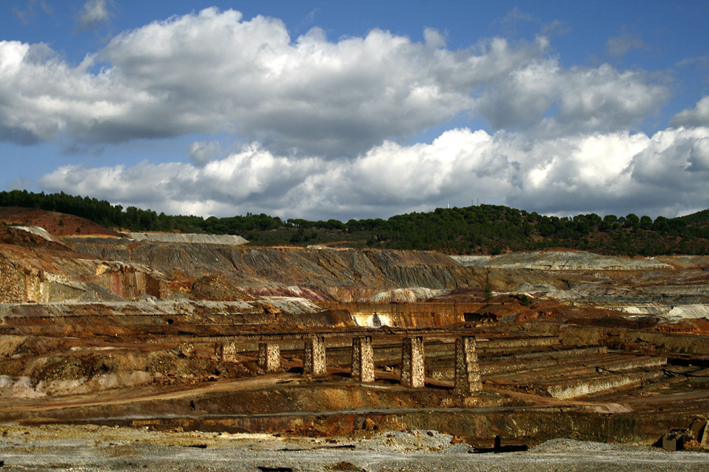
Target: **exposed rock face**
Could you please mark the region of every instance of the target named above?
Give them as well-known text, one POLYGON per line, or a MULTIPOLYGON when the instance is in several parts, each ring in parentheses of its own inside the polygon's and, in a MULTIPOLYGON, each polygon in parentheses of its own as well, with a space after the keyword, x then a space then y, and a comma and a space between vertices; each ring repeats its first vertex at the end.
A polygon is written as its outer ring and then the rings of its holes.
POLYGON ((273 297, 266 300, 226 302, 178 300, 88 303, 61 303, 29 304, 0 303, 0 320, 6 324, 12 324, 15 317, 32 318, 41 324, 41 320, 50 321, 54 324, 71 323, 81 319, 88 319, 88 324, 104 318, 109 324, 114 317, 128 319, 137 324, 165 324, 168 317, 171 321, 167 324, 192 321, 213 322, 223 316, 231 318, 230 324, 271 324, 281 315, 286 314, 295 320, 322 312, 322 308, 307 300, 299 298, 273 297))
POLYGON ((701 270, 709 261, 706 257, 632 259, 597 255, 584 252, 539 252, 485 256, 447 256, 436 252, 416 251, 334 249, 320 248, 254 248, 229 244, 166 242, 110 237, 66 237, 58 241, 17 229, 5 228, 0 240, 4 242, 0 256, 4 291, 0 297, 3 302, 26 302, 135 300, 145 296, 166 299, 182 296, 205 300, 232 301, 276 296, 299 297, 320 302, 409 303, 430 300, 453 302, 482 301, 482 291, 472 298, 453 295, 466 290, 480 290, 488 286, 496 293, 509 292, 556 299, 566 303, 590 305, 633 313, 693 317, 703 312, 703 308, 681 309, 687 305, 705 305, 709 300, 709 272, 701 270))
POLYGON ((0 302, 10 303, 31 302, 39 303, 73 301, 91 301, 133 299, 145 294, 164 299, 174 291, 169 282, 163 275, 152 270, 145 266, 114 261, 105 261, 74 252, 62 243, 46 237, 39 231, 28 231, 10 227, 0 229, 0 287, 0 302))
POLYGON ((19 246, 27 248, 34 248, 38 247, 42 248, 60 250, 67 250, 66 246, 55 238, 48 234, 44 229, 35 227, 14 227, 0 227, 0 244, 19 246))
POLYGON ((519 284, 513 291, 556 299, 567 303, 613 309, 635 314, 655 314, 686 318, 704 317, 709 299, 709 272, 702 269, 709 267, 709 256, 687 256, 648 258, 628 258, 604 256, 578 251, 514 253, 497 256, 450 256, 465 266, 506 273, 513 269, 525 269, 543 273, 567 282, 566 287, 555 284, 539 284, 531 281, 519 284))
POLYGON ((230 301, 243 300, 252 300, 255 298, 247 293, 234 288, 239 284, 232 278, 218 274, 200 277, 191 287, 191 292, 192 296, 200 300, 230 301))
POLYGON ((310 283, 338 285, 362 285, 372 287, 396 287, 419 286, 434 288, 450 288, 470 280, 470 271, 462 269, 459 264, 442 254, 432 252, 336 250, 331 249, 271 248, 240 248, 222 245, 162 244, 149 242, 137 244, 133 241, 123 239, 109 240, 99 239, 91 240, 70 238, 66 242, 79 252, 102 258, 146 265, 167 274, 177 270, 191 278, 220 272, 232 274, 246 283, 252 282, 261 285, 272 282, 288 285, 306 285, 310 283))
POLYGON ((610 256, 599 255, 581 251, 556 251, 540 252, 536 251, 525 253, 512 253, 496 256, 450 256, 455 260, 466 266, 475 267, 517 269, 528 269, 556 271, 602 270, 606 271, 615 270, 635 270, 672 269, 673 265, 651 258, 634 259, 610 256))
POLYGON ((244 244, 249 241, 239 236, 231 235, 188 234, 130 232, 126 234, 132 239, 138 241, 166 242, 169 243, 185 243, 208 244, 237 245, 244 244))
MULTIPOLYGON (((233 284, 233 288, 255 295, 291 295, 323 300, 338 300, 342 291, 347 298, 354 290, 356 299, 362 296, 374 297, 385 289, 397 289, 403 287, 448 290, 459 287, 478 286, 482 277, 474 271, 463 267, 444 255, 430 252, 372 251, 318 249, 244 248, 222 245, 166 244, 149 242, 137 243, 126 240, 72 240, 67 241, 76 250, 92 256, 146 266, 179 280, 194 280, 198 289, 210 293, 209 297, 223 299, 228 296, 215 287, 207 288, 206 283, 216 281, 203 278, 220 274, 220 278, 233 284)), ((429 298, 431 293, 426 291, 425 298, 429 298)))
POLYGON ((216 276, 231 285, 234 290, 256 296, 299 296, 320 301, 344 301, 405 302, 419 301, 443 295, 452 290, 462 288, 481 288, 490 284, 495 290, 510 290, 524 282, 547 284, 561 288, 567 287, 564 283, 539 271, 484 269, 466 267, 449 257, 436 252, 416 251, 282 248, 253 248, 218 245, 143 242, 139 243, 124 239, 95 238, 66 238, 65 242, 75 250, 91 256, 149 267, 176 280, 188 280, 208 299, 231 299, 219 286, 219 280, 204 278, 216 276))

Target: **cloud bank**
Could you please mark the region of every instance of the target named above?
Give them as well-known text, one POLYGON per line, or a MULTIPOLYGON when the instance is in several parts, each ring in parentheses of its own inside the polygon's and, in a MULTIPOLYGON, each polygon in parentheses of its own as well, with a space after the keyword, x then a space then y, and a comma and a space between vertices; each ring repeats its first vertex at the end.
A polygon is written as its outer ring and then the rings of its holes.
MULTIPOLYGON (((421 43, 376 28, 363 37, 345 37, 332 42, 318 27, 294 39, 280 20, 258 16, 246 22, 239 12, 209 9, 121 33, 76 67, 67 64, 46 45, 0 41, 0 140, 26 145, 47 141, 68 142, 79 148, 195 134, 226 133, 251 144, 229 154, 217 140, 195 141, 182 157, 185 162, 104 167, 64 166, 38 181, 48 191, 62 190, 173 213, 228 216, 249 211, 308 218, 383 216, 446 204, 468 205, 474 199, 548 213, 596 212, 666 214, 709 206, 708 195, 700 180, 706 178, 709 102, 705 96, 696 106, 677 115, 668 128, 649 136, 637 131, 642 122, 657 113, 670 96, 669 84, 642 70, 620 70, 610 65, 563 67, 543 35, 530 42, 491 38, 461 50, 449 50, 442 34, 427 28, 421 43), (447 130, 431 143, 399 144, 435 126, 441 126, 462 115, 483 118, 493 131, 447 130)), ((618 53, 640 46, 623 37, 608 43, 618 53)))
POLYGON ((194 164, 178 163, 153 165, 145 163, 132 167, 89 168, 80 166, 64 166, 40 179, 43 188, 55 191, 72 187, 77 193, 124 202, 132 202, 167 212, 225 216, 249 212, 263 212, 284 217, 331 218, 373 217, 417 210, 429 211, 448 202, 461 206, 469 206, 476 197, 485 203, 501 203, 531 211, 561 214, 583 212, 626 214, 672 215, 684 208, 696 208, 709 202, 709 127, 668 129, 650 136, 625 132, 534 140, 523 134, 500 131, 492 135, 480 130, 458 129, 447 131, 431 143, 405 146, 389 141, 354 159, 334 160, 318 157, 277 156, 257 145, 251 145, 222 159, 194 164))
MULTIPOLYGON (((461 111, 484 116, 497 128, 537 124, 553 106, 559 109, 544 126, 554 128, 562 120, 566 129, 587 129, 603 123, 607 126, 629 126, 659 107, 668 94, 665 86, 649 84, 640 73, 616 71, 608 65, 595 69, 561 69, 555 59, 544 56, 550 44, 545 37, 512 45, 500 37, 484 41, 464 51, 446 50, 444 38, 434 30, 427 30, 424 44, 375 29, 363 38, 345 38, 332 43, 318 27, 292 41, 282 21, 258 16, 245 22, 239 12, 208 9, 196 14, 177 17, 117 35, 104 49, 73 68, 55 56, 46 45, 0 42, 0 104, 0 126, 42 142, 62 136, 84 142, 117 143, 136 139, 170 137, 190 133, 225 131, 249 138, 278 153, 314 154, 328 157, 355 156, 390 138, 408 137, 451 119, 461 111)), ((87 4, 86 21, 101 20, 105 15, 105 2, 93 0, 87 4)))

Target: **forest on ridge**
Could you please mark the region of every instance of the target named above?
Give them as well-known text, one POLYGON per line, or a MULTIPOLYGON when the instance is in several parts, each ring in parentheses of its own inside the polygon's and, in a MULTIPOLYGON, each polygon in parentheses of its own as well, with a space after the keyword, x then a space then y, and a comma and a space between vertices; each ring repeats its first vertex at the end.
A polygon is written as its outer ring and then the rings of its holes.
POLYGON ((371 247, 413 250, 436 250, 451 254, 498 254, 510 251, 522 251, 561 248, 584 250, 602 254, 637 256, 648 256, 682 254, 693 255, 709 255, 709 210, 677 218, 639 216, 631 214, 625 216, 584 214, 568 217, 548 216, 498 205, 480 205, 398 215, 385 219, 351 219, 345 223, 337 220, 313 221, 301 219, 283 219, 263 214, 217 218, 188 215, 168 215, 130 206, 126 208, 102 200, 59 193, 48 194, 15 190, 0 193, 0 206, 32 208, 75 215, 107 227, 125 231, 150 231, 240 235, 251 241, 251 245, 294 245, 301 246, 323 244, 335 247, 371 247))

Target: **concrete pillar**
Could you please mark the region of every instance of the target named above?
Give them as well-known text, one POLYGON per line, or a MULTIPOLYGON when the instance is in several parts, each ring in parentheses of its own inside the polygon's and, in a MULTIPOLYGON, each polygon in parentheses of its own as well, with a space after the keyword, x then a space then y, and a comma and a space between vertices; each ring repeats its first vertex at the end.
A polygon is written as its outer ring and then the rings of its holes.
POLYGON ((316 336, 305 340, 305 347, 303 369, 304 367, 304 374, 316 376, 327 374, 325 342, 324 338, 316 336))
POLYGON ((364 337, 358 337, 353 339, 352 354, 352 377, 362 382, 372 382, 375 380, 372 342, 372 338, 368 336, 364 337))
POLYGON ((425 387, 424 350, 422 337, 408 337, 403 339, 402 346, 402 351, 401 384, 408 387, 417 388, 425 387))
POLYGON ((223 344, 221 356, 221 360, 224 362, 236 362, 236 344, 232 342, 223 344))
POLYGON ((281 364, 280 351, 280 345, 273 343, 259 343, 259 359, 258 363, 259 367, 267 372, 272 372, 280 369, 281 364))
POLYGON ((479 366, 476 350, 476 341, 474 337, 461 337, 456 340, 456 352, 455 361, 456 365, 455 376, 455 392, 462 395, 470 395, 482 390, 481 376, 479 366))

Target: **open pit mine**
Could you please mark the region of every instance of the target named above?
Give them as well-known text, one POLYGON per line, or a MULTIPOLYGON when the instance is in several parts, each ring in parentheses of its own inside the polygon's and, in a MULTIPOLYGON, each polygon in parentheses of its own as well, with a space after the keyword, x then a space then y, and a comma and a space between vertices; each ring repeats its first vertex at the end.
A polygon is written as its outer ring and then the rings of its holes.
MULTIPOLYGON (((512 253, 496 256, 449 256, 435 252, 249 246, 242 238, 192 235, 87 234, 58 238, 38 227, 0 226, 0 428, 6 435, 0 454, 12 453, 7 438, 27 441, 30 436, 71 425, 97 441, 105 431, 168 431, 197 449, 211 447, 216 435, 262 434, 272 438, 306 438, 322 449, 342 448, 315 470, 379 470, 334 460, 352 453, 346 437, 394 442, 419 434, 418 446, 436 440, 437 448, 465 445, 468 452, 518 450, 535 447, 554 438, 702 451, 709 447, 709 256, 684 256, 628 259, 581 252, 512 253)), ((245 470, 296 470, 289 465, 247 463, 245 470)))

